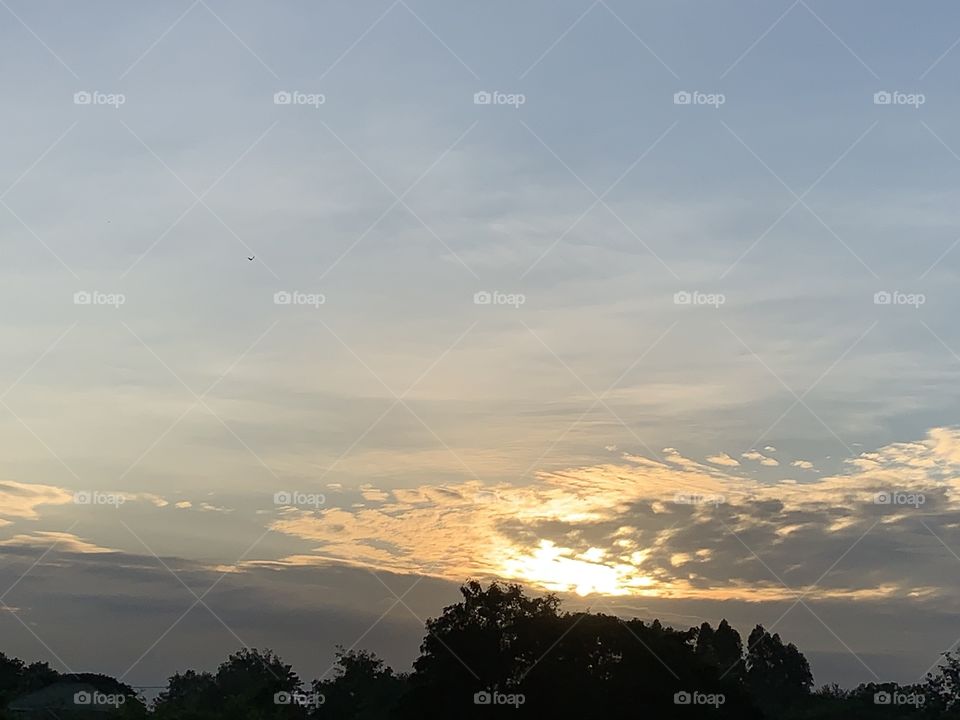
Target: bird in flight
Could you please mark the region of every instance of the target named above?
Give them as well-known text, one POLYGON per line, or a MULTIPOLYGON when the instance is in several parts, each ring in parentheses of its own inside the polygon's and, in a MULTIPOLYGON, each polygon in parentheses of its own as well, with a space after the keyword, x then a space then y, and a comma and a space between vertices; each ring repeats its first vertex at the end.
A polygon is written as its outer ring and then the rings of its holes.
POLYGON ((255 259, 255 255, 251 255, 253 256, 248 256, 247 260, 252 261, 255 259))

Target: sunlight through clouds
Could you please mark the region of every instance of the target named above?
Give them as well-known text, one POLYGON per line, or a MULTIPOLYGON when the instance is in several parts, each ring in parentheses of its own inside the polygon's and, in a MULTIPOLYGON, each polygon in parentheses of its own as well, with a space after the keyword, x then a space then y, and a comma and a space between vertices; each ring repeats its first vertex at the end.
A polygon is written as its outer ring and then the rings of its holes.
MULTIPOLYGON (((281 564, 320 564, 336 562, 430 574, 454 580, 467 576, 515 579, 547 589, 581 594, 689 597, 789 598, 792 592, 755 562, 757 554, 790 557, 839 554, 878 523, 908 543, 920 516, 955 513, 960 506, 960 430, 937 427, 920 442, 895 443, 850 460, 844 473, 803 483, 787 478, 777 482, 759 482, 733 469, 717 469, 668 449, 663 462, 626 454, 622 462, 541 474, 534 485, 487 487, 473 483, 369 494, 373 507, 287 512, 273 523, 272 529, 316 544, 314 551, 277 560, 281 564)), ((839 572, 812 591, 817 597, 884 597, 901 593, 936 594, 936 578, 908 564, 886 564, 839 572)))

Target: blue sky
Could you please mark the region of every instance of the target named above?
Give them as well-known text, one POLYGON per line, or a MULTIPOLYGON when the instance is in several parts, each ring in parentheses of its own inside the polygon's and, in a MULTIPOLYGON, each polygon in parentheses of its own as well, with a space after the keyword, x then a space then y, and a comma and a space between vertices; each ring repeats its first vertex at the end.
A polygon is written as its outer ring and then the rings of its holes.
POLYGON ((15 653, 111 671, 150 685, 181 666, 209 664, 240 642, 274 644, 308 675, 327 659, 299 645, 295 622, 326 623, 329 642, 349 645, 393 603, 369 643, 401 667, 412 658, 421 619, 440 610, 467 576, 504 577, 571 594, 572 603, 636 600, 647 616, 774 623, 804 586, 811 600, 782 619, 785 636, 808 643, 818 682, 920 675, 960 629, 951 616, 958 532, 954 522, 959 334, 953 292, 960 255, 954 197, 960 172, 955 93, 960 15, 954 4, 697 2, 355 3, 176 2, 161 5, 32 3, 0 2, 3 92, 0 192, 4 342, 0 355, 4 511, 0 542, 10 557, 7 625, 15 653), (58 607, 40 601, 49 582, 75 602, 85 627, 104 628, 121 607, 130 646, 93 658, 58 607), (923 492, 930 503, 885 514, 859 501, 882 491, 923 492), (182 579, 199 594, 221 576, 217 607, 162 634, 193 601, 182 579), (673 507, 680 490, 722 495, 725 514, 673 507), (909 643, 876 637, 872 626, 895 615, 911 630, 909 643), (282 611, 257 624, 257 599, 282 594, 282 611), (522 104, 475 104, 478 91, 522 96, 522 104), (712 104, 676 104, 678 91, 723 98, 712 104), (409 613, 377 578, 399 593, 418 579, 409 613), (276 292, 324 302, 277 304, 276 292), (77 504, 77 492, 122 504, 77 504), (323 502, 275 502, 278 491, 323 502), (297 103, 276 104, 275 93, 299 93, 297 103), (678 305, 677 292, 713 301, 678 305), (158 583, 148 597, 133 589, 140 582, 158 583), (477 305, 477 292, 505 300, 477 305), (96 587, 99 572, 117 583, 96 587))

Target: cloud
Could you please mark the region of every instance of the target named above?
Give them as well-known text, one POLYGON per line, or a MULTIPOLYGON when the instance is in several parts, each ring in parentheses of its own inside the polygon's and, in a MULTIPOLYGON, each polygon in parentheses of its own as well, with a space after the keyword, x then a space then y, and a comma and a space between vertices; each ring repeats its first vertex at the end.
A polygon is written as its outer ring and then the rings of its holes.
POLYGON ((738 461, 726 453, 720 453, 720 454, 706 457, 706 460, 712 464, 732 467, 741 465, 738 461))
POLYGON ((388 492, 374 488, 363 488, 360 493, 365 500, 374 501, 385 501, 390 497, 388 492))
POLYGON ((199 506, 199 510, 206 512, 230 513, 234 510, 231 508, 216 506, 206 502, 202 502, 199 506))
POLYGON ((804 460, 796 460, 791 462, 791 466, 806 470, 810 470, 814 467, 812 463, 808 461, 804 460))
POLYGON ((61 505, 73 503, 73 493, 59 487, 48 485, 23 483, 12 481, 0 481, 0 516, 17 518, 34 519, 38 517, 37 508, 44 505, 61 505))
POLYGON ((0 546, 7 547, 35 547, 47 550, 56 550, 62 553, 94 554, 112 553, 116 550, 99 546, 70 533, 49 531, 39 531, 32 534, 19 534, 0 542, 0 546))
POLYGON ((759 461, 761 465, 772 467, 779 466, 779 462, 773 458, 767 457, 756 451, 752 450, 741 454, 744 459, 759 461))
POLYGON ((920 521, 935 529, 947 545, 960 547, 960 430, 940 427, 918 442, 892 444, 849 460, 841 473, 802 484, 790 479, 764 483, 689 459, 674 450, 661 461, 626 455, 623 462, 541 473, 534 484, 521 486, 472 482, 386 491, 390 498, 359 508, 329 508, 317 511, 287 510, 270 526, 274 530, 309 542, 311 549, 272 562, 278 566, 345 564, 459 580, 467 576, 513 578, 551 590, 656 597, 762 600, 793 598, 793 587, 817 584, 809 590, 813 598, 949 597, 944 578, 954 576, 953 559, 920 521), (838 563, 826 577, 818 577, 848 550, 850 562, 838 563))

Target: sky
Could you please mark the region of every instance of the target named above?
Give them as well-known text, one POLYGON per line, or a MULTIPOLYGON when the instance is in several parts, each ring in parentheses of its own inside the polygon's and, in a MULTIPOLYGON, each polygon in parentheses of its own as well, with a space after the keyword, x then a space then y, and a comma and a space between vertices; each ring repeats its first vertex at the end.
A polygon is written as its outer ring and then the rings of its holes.
POLYGON ((557 591, 567 607, 653 619, 681 627, 728 618, 744 635, 759 621, 807 653, 817 682, 916 681, 960 638, 957 583, 960 554, 960 330, 955 323, 960 149, 954 80, 960 67, 960 11, 954 3, 620 0, 281 2, 177 0, 160 4, 0 0, 0 243, 0 323, 0 635, 4 652, 67 670, 105 672, 143 686, 160 685, 176 670, 213 667, 239 646, 272 646, 307 679, 329 673, 335 644, 373 649, 399 670, 410 669, 426 618, 437 615, 467 578, 518 581, 534 592, 557 591))

